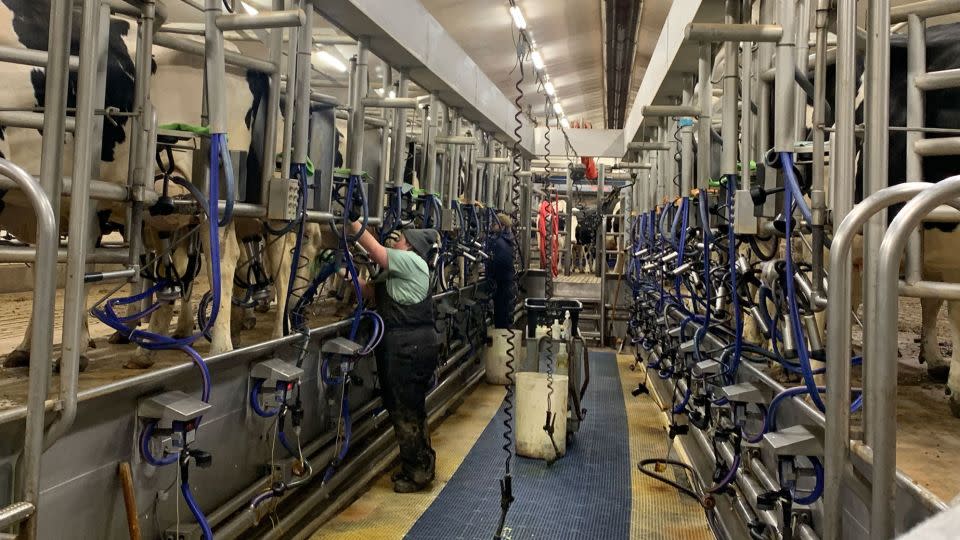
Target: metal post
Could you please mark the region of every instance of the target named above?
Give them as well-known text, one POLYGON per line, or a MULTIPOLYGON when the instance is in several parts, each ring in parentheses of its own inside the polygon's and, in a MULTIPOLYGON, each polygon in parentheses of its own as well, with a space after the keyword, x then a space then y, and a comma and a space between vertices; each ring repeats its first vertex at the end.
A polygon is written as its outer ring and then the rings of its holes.
MULTIPOLYGON (((394 133, 392 145, 393 155, 392 159, 393 163, 393 185, 398 187, 402 186, 403 182, 406 160, 407 145, 406 140, 406 128, 407 114, 406 109, 396 109, 394 127, 394 133)), ((399 73, 397 98, 407 98, 409 82, 406 73, 402 71, 399 73)))
POLYGON ((796 34, 796 19, 795 0, 778 0, 777 9, 777 20, 784 30, 781 40, 777 45, 775 86, 777 95, 775 101, 774 140, 774 149, 778 152, 794 153, 795 95, 796 48, 795 44, 796 34))
POLYGON ((436 93, 430 95, 429 108, 424 118, 425 122, 423 130, 425 134, 424 139, 424 149, 423 154, 425 158, 425 165, 424 184, 423 189, 429 194, 437 193, 437 173, 436 169, 437 147, 433 139, 436 137, 439 123, 440 110, 442 106, 436 93))
MULTIPOLYGON (((917 77, 926 73, 926 22, 913 13, 908 18, 907 120, 905 125, 909 128, 924 128, 925 94, 916 84, 917 77)), ((923 160, 914 147, 916 143, 924 138, 923 131, 910 130, 906 132, 906 182, 923 182, 923 160)), ((912 234, 908 244, 905 266, 906 282, 911 283, 922 279, 922 267, 921 236, 919 231, 912 234)))
POLYGON ((131 138, 128 162, 128 180, 133 199, 129 215, 127 238, 130 246, 130 254, 127 264, 131 267, 137 264, 142 250, 143 189, 152 183, 154 169, 152 156, 147 155, 150 131, 153 121, 153 112, 149 102, 150 81, 152 70, 152 56, 155 10, 155 2, 148 0, 144 2, 142 18, 138 26, 137 45, 135 63, 136 72, 133 109, 137 114, 131 118, 130 128, 131 138))
MULTIPOLYGON (((270 75, 270 79, 266 109, 264 136, 263 162, 260 174, 261 186, 259 204, 267 205, 267 195, 269 191, 269 183, 276 169, 276 143, 281 92, 281 71, 280 66, 283 56, 283 27, 270 30, 269 47, 269 61, 276 66, 274 73, 270 75)), ((281 10, 285 8, 285 0, 273 0, 273 10, 281 10)))
MULTIPOLYGON (((43 450, 45 406, 49 387, 50 369, 49 361, 53 353, 53 336, 54 308, 56 289, 56 262, 59 237, 53 207, 45 192, 27 172, 8 161, 0 157, 0 174, 15 181, 28 199, 35 213, 37 222, 36 263, 34 274, 33 309, 31 333, 31 351, 29 369, 29 386, 22 467, 23 479, 23 500, 38 508, 40 492, 41 461, 43 450)), ((37 539, 38 517, 36 512, 23 523, 21 531, 23 538, 30 540, 37 539)), ((83 35, 92 41, 94 36, 86 32, 91 28, 85 25, 83 35)), ((91 18, 96 19, 96 9, 90 8, 91 18)), ((86 0, 85 6, 97 3, 93 0, 86 0)))
MULTIPOLYGON (((737 174, 737 134, 738 70, 738 42, 728 41, 723 43, 724 53, 723 97, 721 130, 723 146, 722 147, 721 174, 729 177, 737 174)), ((725 24, 733 24, 737 22, 739 15, 739 0, 726 0, 724 20, 725 24)), ((745 102, 744 111, 748 110, 748 106, 745 102)), ((732 190, 736 186, 729 186, 732 190)))
POLYGON ((356 65, 350 94, 351 100, 351 107, 349 120, 348 133, 349 140, 353 140, 353 144, 350 148, 349 167, 353 175, 362 175, 363 163, 364 119, 364 108, 362 100, 367 94, 367 81, 369 38, 361 37, 357 43, 356 65))
POLYGON ((303 27, 299 31, 296 59, 296 85, 287 88, 296 88, 296 93, 288 91, 288 99, 295 99, 295 112, 293 117, 288 117, 287 121, 294 124, 292 162, 299 164, 305 164, 307 160, 310 107, 310 95, 312 39, 313 6, 305 0, 300 0, 300 6, 305 12, 303 27))
MULTIPOLYGON (((525 177, 521 175, 518 181, 521 183, 521 194, 520 223, 514 225, 522 231, 521 246, 524 260, 526 264, 526 268, 530 268, 531 256, 531 219, 533 210, 532 207, 532 176, 525 177)), ((521 171, 528 171, 530 167, 527 159, 520 159, 521 171)))
POLYGON ((836 131, 834 137, 835 146, 832 150, 831 161, 835 174, 832 179, 831 194, 831 206, 834 224, 840 223, 853 207, 856 159, 855 120, 855 102, 857 89, 856 66, 856 0, 837 0, 837 31, 836 96, 835 103, 836 131))
MULTIPOLYGON (((742 68, 740 76, 741 100, 742 104, 741 108, 740 139, 740 174, 742 185, 748 188, 750 175, 750 162, 752 158, 752 139, 753 135, 752 126, 753 119, 752 106, 753 97, 752 92, 752 80, 753 58, 751 43, 747 42, 742 44, 742 51, 740 55, 742 68)), ((752 0, 742 0, 740 19, 741 23, 752 23, 752 0)))
MULTIPOLYGON (((601 164, 598 167, 598 177, 596 203, 597 205, 597 213, 599 217, 599 229, 596 234, 597 269, 595 275, 601 277, 601 286, 602 284, 604 272, 603 267, 606 258, 605 253, 605 220, 603 208, 605 177, 605 166, 601 164)), ((602 310, 604 299, 601 297, 601 320, 602 318, 602 310)), ((603 332, 601 327, 601 341, 603 332)))
POLYGON ((52 0, 50 6, 50 24, 48 38, 48 67, 46 71, 43 135, 41 144, 40 185, 51 202, 57 227, 59 227, 60 205, 60 197, 62 186, 62 162, 66 117, 68 66, 72 29, 72 0, 52 0))
MULTIPOLYGON (((796 41, 795 68, 806 77, 808 72, 808 63, 810 31, 809 25, 811 12, 810 7, 810 0, 794 0, 795 4, 796 19, 796 41)), ((794 130, 793 135, 794 141, 804 140, 805 135, 805 124, 807 101, 806 93, 800 92, 794 92, 794 130)))
MULTIPOLYGON (((459 194, 460 155, 461 151, 460 145, 448 144, 446 150, 446 156, 448 163, 448 175, 443 185, 443 189, 445 198, 446 208, 452 208, 453 202, 458 198, 459 194)), ((450 136, 456 137, 460 136, 460 118, 457 110, 449 108, 449 122, 447 133, 450 136)))
MULTIPOLYGON (((692 125, 685 125, 681 131, 681 173, 679 193, 680 196, 688 196, 693 187, 694 167, 693 130, 692 125)), ((684 104, 692 105, 693 98, 692 94, 693 80, 691 76, 685 76, 685 81, 683 85, 683 98, 684 104)))
POLYGON ((605 232, 607 220, 603 208, 606 169, 606 165, 600 164, 598 167, 598 214, 600 218, 600 229, 597 233, 597 271, 600 278, 600 294, 599 315, 600 319, 599 330, 600 346, 605 346, 606 340, 606 305, 607 301, 606 294, 607 267, 606 240, 606 236, 605 232))
MULTIPOLYGON (((864 79, 866 83, 864 104, 866 129, 863 153, 864 157, 864 195, 875 193, 887 185, 889 149, 888 123, 889 119, 889 49, 890 27, 889 0, 875 0, 869 4, 867 35, 867 64, 864 79)), ((870 428, 872 421, 871 416, 881 407, 877 393, 869 391, 877 382, 872 364, 880 358, 881 351, 879 344, 883 337, 878 334, 878 317, 866 317, 863 333, 864 353, 863 375, 865 396, 864 405, 864 433, 866 442, 872 446, 874 441, 870 428)), ((864 313, 874 313, 877 297, 878 268, 881 262, 878 257, 880 247, 886 228, 886 216, 875 215, 864 228, 863 303, 864 313)), ((892 530, 892 516, 886 515, 881 505, 874 501, 871 522, 871 530, 892 530)))
POLYGON ((816 46, 814 83, 813 126, 813 165, 811 198, 813 223, 811 224, 813 231, 812 249, 813 253, 813 285, 815 298, 824 298, 824 266, 823 261, 824 227, 826 222, 825 161, 825 149, 826 145, 825 130, 826 87, 825 81, 827 64, 826 53, 828 34, 827 26, 829 17, 830 4, 829 0, 817 0, 816 11, 816 46))
MULTIPOLYGON (((754 159, 763 172, 764 189, 771 190, 777 187, 777 175, 775 170, 765 164, 764 156, 771 146, 771 135, 770 114, 772 91, 771 84, 758 78, 758 98, 757 129, 758 143, 755 149, 754 159)), ((758 60, 757 73, 762 73, 771 67, 774 50, 774 44, 763 42, 758 45, 758 60)), ((760 0, 760 24, 768 24, 774 21, 774 9, 776 0, 760 0)), ((776 212, 776 197, 767 197, 762 210, 762 217, 773 218, 776 212)))
POLYGON ((566 205, 566 244, 565 248, 566 254, 564 264, 564 275, 570 275, 572 269, 574 230, 573 224, 574 194, 573 180, 570 174, 570 169, 568 165, 565 171, 565 182, 567 198, 566 205))
POLYGON ((60 396, 64 402, 64 409, 60 418, 49 430, 46 444, 50 445, 70 427, 76 415, 76 400, 81 352, 87 345, 83 340, 83 329, 87 315, 85 281, 87 251, 91 249, 92 212, 93 208, 89 194, 89 187, 95 171, 99 171, 103 116, 95 116, 96 109, 103 106, 106 80, 107 44, 108 35, 101 32, 109 27, 109 6, 94 0, 84 0, 80 52, 81 68, 78 73, 76 122, 79 132, 88 135, 75 138, 72 191, 70 199, 70 213, 68 253, 64 301, 60 396))
MULTIPOLYGON (((888 146, 890 57, 890 0, 875 0, 869 3, 867 33, 867 67, 864 79, 866 83, 864 106, 865 112, 864 175, 864 194, 869 195, 887 186, 889 150, 888 146)), ((863 373, 864 381, 864 434, 868 444, 874 448, 877 438, 871 427, 875 425, 874 418, 878 411, 885 410, 884 397, 877 391, 885 382, 876 378, 887 370, 875 369, 874 363, 883 360, 881 345, 885 337, 879 333, 879 317, 866 317, 863 333, 864 353, 863 373)), ((877 308, 879 269, 883 261, 879 259, 880 247, 886 228, 886 215, 875 215, 864 228, 863 299, 864 313, 874 313, 877 308)), ((875 488, 872 504, 870 532, 872 538, 891 538, 893 534, 893 523, 892 501, 883 500, 875 488)), ((874 464, 874 482, 878 482, 878 475, 893 475, 895 470, 884 471, 882 465, 874 464)), ((887 422, 895 423, 895 418, 883 418, 887 422)))
POLYGON ((219 134, 226 133, 226 104, 224 83, 225 75, 224 40, 222 31, 216 26, 216 20, 222 10, 222 0, 205 0, 205 36, 206 82, 207 86, 209 125, 212 133, 219 134))
MULTIPOLYGON (((702 189, 708 189, 711 171, 712 98, 711 71, 711 43, 702 43, 699 48, 698 71, 698 96, 700 108, 699 129, 699 135, 697 143, 697 172, 696 187, 702 189)), ((682 196, 688 196, 690 193, 681 193, 682 196)))
POLYGON ((419 116, 421 133, 420 137, 421 157, 419 167, 416 172, 420 183, 420 188, 425 188, 427 175, 426 171, 427 165, 428 148, 430 139, 430 130, 428 122, 428 113, 433 107, 434 95, 428 96, 427 105, 420 108, 418 112, 419 116))
MULTIPOLYGON (((294 109, 295 99, 291 99, 295 91, 288 91, 288 98, 284 104, 284 112, 283 117, 288 120, 284 122, 281 151, 281 171, 282 178, 289 178, 291 173, 293 128, 294 109)), ((299 47, 299 28, 294 27, 289 29, 287 49, 286 84, 288 89, 295 89, 297 85, 297 51, 299 47)), ((349 156, 352 139, 352 131, 347 142, 349 156)), ((351 77, 355 71, 355 64, 351 60, 351 77)), ((351 79, 351 93, 354 86, 352 78, 351 79)))

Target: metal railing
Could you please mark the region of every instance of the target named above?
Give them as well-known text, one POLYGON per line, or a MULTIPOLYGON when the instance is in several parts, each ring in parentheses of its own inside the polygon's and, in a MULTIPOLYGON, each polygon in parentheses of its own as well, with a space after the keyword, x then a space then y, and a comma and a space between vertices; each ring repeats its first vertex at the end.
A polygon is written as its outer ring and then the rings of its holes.
POLYGON ((31 350, 29 368, 29 387, 27 401, 27 413, 22 462, 23 472, 21 491, 18 498, 21 502, 0 509, 0 528, 25 521, 23 535, 27 538, 35 538, 37 523, 35 518, 40 492, 40 471, 41 459, 44 448, 45 404, 49 387, 50 370, 49 361, 53 352, 53 325, 56 282, 56 258, 59 239, 53 207, 37 181, 25 171, 8 160, 0 158, 0 175, 14 181, 29 200, 36 217, 37 235, 33 301, 33 322, 31 330, 31 350))

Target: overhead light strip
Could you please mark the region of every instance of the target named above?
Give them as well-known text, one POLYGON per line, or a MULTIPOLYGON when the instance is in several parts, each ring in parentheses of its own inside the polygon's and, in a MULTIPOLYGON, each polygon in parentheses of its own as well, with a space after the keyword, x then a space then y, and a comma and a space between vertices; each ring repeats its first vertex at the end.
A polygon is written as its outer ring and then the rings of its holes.
MULTIPOLYGON (((515 0, 511 0, 509 11, 514 24, 521 34, 521 39, 529 45, 531 62, 532 62, 537 76, 552 104, 553 111, 558 118, 560 125, 564 128, 568 128, 570 124, 564 113, 554 84, 550 79, 546 69, 545 61, 532 36, 525 18, 520 7, 516 4, 515 0)), ((551 112, 548 107, 545 111, 548 123, 551 112)))

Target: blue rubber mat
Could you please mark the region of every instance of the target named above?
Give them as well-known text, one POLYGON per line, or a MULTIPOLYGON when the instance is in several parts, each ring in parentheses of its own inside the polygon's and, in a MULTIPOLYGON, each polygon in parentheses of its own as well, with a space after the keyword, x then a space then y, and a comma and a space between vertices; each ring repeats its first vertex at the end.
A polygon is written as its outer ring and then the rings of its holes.
MULTIPOLYGON (((515 540, 585 538, 628 539, 630 527, 631 505, 629 435, 623 397, 615 355, 608 352, 591 352, 591 381, 582 405, 588 412, 565 456, 548 468, 544 461, 515 457, 512 465, 514 502, 507 517, 504 537, 515 540)), ((499 481, 503 475, 505 453, 502 449, 503 408, 485 429, 459 468, 434 501, 405 537, 412 540, 492 539, 500 513, 500 494, 499 481)))

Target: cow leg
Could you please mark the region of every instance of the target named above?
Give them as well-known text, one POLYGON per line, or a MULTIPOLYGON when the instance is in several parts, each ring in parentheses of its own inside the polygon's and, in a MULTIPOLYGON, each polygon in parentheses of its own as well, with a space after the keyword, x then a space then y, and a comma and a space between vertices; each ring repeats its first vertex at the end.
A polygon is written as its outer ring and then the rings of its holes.
MULTIPOLYGON (((219 274, 221 286, 220 310, 211 332, 212 341, 210 351, 211 356, 233 350, 231 335, 233 280, 240 254, 240 250, 237 241, 234 223, 230 223, 225 227, 220 229, 220 270, 219 274)), ((210 248, 207 234, 202 234, 204 255, 210 261, 210 248)))
POLYGON ((285 317, 286 303, 291 267, 291 250, 295 241, 292 234, 288 234, 269 242, 267 250, 268 270, 273 273, 272 279, 274 284, 274 289, 277 301, 276 310, 272 334, 272 340, 283 336, 283 324, 285 317))
POLYGON ((953 300, 947 302, 948 310, 948 319, 951 332, 952 351, 951 362, 948 379, 948 389, 950 392, 950 406, 952 414, 956 417, 960 417, 960 301, 953 300))
MULTIPOLYGON (((160 307, 151 314, 148 326, 148 331, 157 334, 166 334, 169 330, 170 324, 172 320, 174 311, 173 302, 161 302, 160 307)), ((123 367, 129 369, 146 369, 151 367, 155 363, 157 351, 145 349, 138 346, 133 356, 124 363, 123 367)))
POLYGON ((933 380, 940 383, 946 383, 950 369, 950 364, 943 356, 940 349, 937 327, 937 318, 943 301, 941 299, 921 298, 921 305, 922 318, 920 332, 920 340, 919 363, 927 363, 927 374, 933 380))
POLYGON ((193 282, 190 282, 186 287, 182 297, 179 302, 180 310, 173 336, 175 338, 184 338, 193 334, 195 326, 195 315, 192 302, 193 282))
POLYGON ((28 320, 28 325, 26 329, 22 340, 15 349, 6 355, 3 360, 2 366, 7 368, 24 367, 29 365, 31 346, 31 338, 33 322, 33 315, 28 320))

